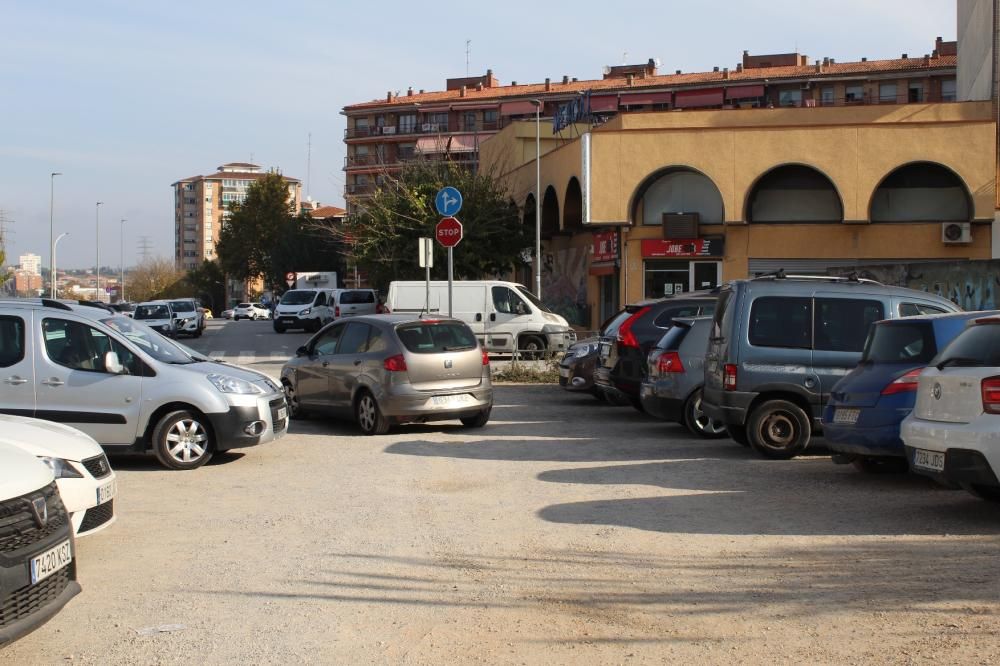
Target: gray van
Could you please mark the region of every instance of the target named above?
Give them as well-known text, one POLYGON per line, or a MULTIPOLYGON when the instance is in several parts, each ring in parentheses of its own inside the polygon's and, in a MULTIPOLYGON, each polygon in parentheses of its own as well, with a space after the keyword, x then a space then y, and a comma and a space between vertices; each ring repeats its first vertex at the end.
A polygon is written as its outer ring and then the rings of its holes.
POLYGON ((932 294, 855 278, 788 276, 781 273, 728 283, 720 293, 707 348, 702 408, 710 418, 725 423, 730 437, 769 458, 789 459, 805 451, 814 430, 818 432, 822 412, 834 385, 859 363, 870 326, 876 321, 904 316, 962 311, 953 302, 932 294))

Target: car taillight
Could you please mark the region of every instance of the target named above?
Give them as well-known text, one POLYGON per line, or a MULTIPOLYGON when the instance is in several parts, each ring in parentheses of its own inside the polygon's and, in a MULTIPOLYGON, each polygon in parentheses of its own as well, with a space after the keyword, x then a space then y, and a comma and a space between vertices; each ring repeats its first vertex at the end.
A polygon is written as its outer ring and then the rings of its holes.
POLYGON ((341 310, 339 306, 335 306, 335 309, 334 314, 337 319, 341 316, 341 310))
POLYGON ((1000 414, 1000 377, 991 377, 982 379, 981 385, 983 408, 983 412, 991 414, 1000 414))
POLYGON ((724 390, 731 391, 735 391, 737 386, 737 365, 733 364, 726 364, 724 367, 724 390))
POLYGON ((657 369, 660 374, 677 373, 684 373, 685 369, 681 360, 678 352, 674 351, 667 351, 660 356, 657 363, 657 369))
POLYGON ((639 342, 631 329, 635 322, 651 308, 645 307, 639 310, 621 324, 617 336, 617 340, 620 345, 626 347, 639 348, 639 342))
POLYGON ((376 314, 382 314, 386 312, 386 310, 385 306, 381 303, 377 303, 376 306, 376 314))
POLYGON ((482 365, 484 366, 488 366, 490 362, 489 358, 488 353, 484 348, 481 349, 482 359, 482 365))
POLYGON ((907 392, 916 392, 918 387, 919 376, 924 368, 917 368, 906 373, 887 385, 881 392, 882 396, 892 395, 907 392))
POLYGON ((384 359, 384 369, 390 372, 403 372, 407 370, 407 367, 404 356, 400 354, 384 359))

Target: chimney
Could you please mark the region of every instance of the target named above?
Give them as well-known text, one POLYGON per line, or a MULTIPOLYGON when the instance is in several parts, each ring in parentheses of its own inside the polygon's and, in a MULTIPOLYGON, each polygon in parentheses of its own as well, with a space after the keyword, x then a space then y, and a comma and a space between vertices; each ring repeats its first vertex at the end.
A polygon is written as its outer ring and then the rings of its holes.
POLYGON ((834 58, 830 58, 829 62, 830 62, 831 65, 836 63, 834 58))
POLYGON ((387 91, 386 101, 388 102, 392 102, 393 97, 392 92, 393 91, 387 91))
POLYGON ((547 77, 546 79, 545 77, 545 91, 551 91, 551 79, 547 77))
POLYGON ((831 59, 828 57, 824 57, 822 64, 824 67, 829 65, 831 63, 831 59))
POLYGON ((411 85, 407 90, 407 96, 412 96, 413 94, 413 89, 411 85))
POLYGON ((717 72, 716 73, 720 71, 720 68, 718 66, 714 66, 716 67, 713 67, 713 72, 717 72))
POLYGON ((423 94, 425 93, 425 89, 420 89, 419 92, 419 94, 423 94))
POLYGON ((861 60, 861 62, 866 62, 868 61, 867 57, 862 57, 861 60))
POLYGON ((576 77, 574 77, 571 79, 573 83, 578 82, 578 78, 576 77))
POLYGON ((511 84, 511 86, 518 86, 517 81, 512 81, 511 84))
POLYGON ((923 64, 928 67, 931 63, 931 58, 929 54, 925 54, 923 57, 923 64))
POLYGON ((628 73, 626 77, 626 81, 628 86, 633 86, 634 76, 632 73, 628 73))
POLYGON ((565 85, 569 83, 569 79, 568 75, 564 75, 562 81, 563 84, 565 85))
POLYGON ((821 61, 817 59, 815 62, 815 71, 820 74, 823 70, 823 66, 821 61))
POLYGON ((723 69, 723 79, 728 80, 730 77, 730 71, 728 67, 723 69))
POLYGON ((460 89, 460 97, 466 97, 467 93, 467 86, 463 85, 462 85, 460 89))
POLYGON ((904 53, 902 55, 902 59, 908 59, 908 54, 904 53))
POLYGON ((675 71, 676 76, 677 75, 680 75, 682 72, 683 71, 679 69, 675 71))
POLYGON ((936 59, 939 57, 939 53, 937 49, 936 49, 932 51, 932 55, 930 56, 934 59, 936 59))
POLYGON ((736 71, 739 72, 743 72, 744 67, 742 63, 738 63, 736 66, 736 71))

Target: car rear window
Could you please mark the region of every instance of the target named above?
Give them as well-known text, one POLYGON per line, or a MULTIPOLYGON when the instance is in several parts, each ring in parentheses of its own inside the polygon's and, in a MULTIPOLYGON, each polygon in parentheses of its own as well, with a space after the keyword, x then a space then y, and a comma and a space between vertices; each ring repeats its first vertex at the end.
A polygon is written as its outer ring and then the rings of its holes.
POLYGON ((717 306, 714 313, 711 336, 722 342, 725 338, 725 334, 732 322, 732 314, 729 308, 730 303, 733 297, 733 292, 729 288, 721 292, 717 302, 717 306))
POLYGON ((455 322, 421 322, 402 325, 396 328, 397 335, 406 349, 413 353, 437 353, 467 350, 476 348, 478 343, 470 328, 466 325, 455 322))
POLYGON ((655 348, 666 351, 675 351, 679 349, 684 339, 691 330, 689 326, 683 325, 674 325, 661 338, 655 348))
POLYGON ((182 301, 170 301, 170 305, 174 311, 183 312, 195 311, 195 306, 193 301, 182 301))
POLYGON ((672 326, 674 318, 683 317, 693 317, 698 315, 699 311, 699 304, 691 304, 682 306, 670 307, 666 309, 658 315, 654 321, 654 325, 660 328, 668 328, 672 326))
POLYGON ((915 363, 926 364, 936 355, 937 351, 932 324, 928 322, 918 322, 896 323, 887 322, 873 327, 872 331, 867 340, 862 360, 877 363, 915 363))
POLYGON ((375 303, 374 293, 372 291, 359 290, 355 291, 345 291, 340 296, 340 304, 352 304, 375 303))
POLYGON ((136 307, 134 314, 134 318, 138 320, 149 319, 170 319, 170 312, 166 305, 141 306, 136 307))
POLYGON ((632 313, 627 310, 622 310, 607 321, 602 327, 599 335, 607 337, 615 336, 622 323, 631 317, 633 313, 632 313))
POLYGON ((932 362, 937 365, 944 363, 957 367, 1000 367, 1000 324, 982 324, 968 328, 958 335, 932 362))

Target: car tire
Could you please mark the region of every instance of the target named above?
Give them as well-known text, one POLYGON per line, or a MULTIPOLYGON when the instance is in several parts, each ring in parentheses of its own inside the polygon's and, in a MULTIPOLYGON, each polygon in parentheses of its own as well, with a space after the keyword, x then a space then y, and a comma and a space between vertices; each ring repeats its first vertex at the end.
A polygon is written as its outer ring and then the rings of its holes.
POLYGON ((289 418, 295 420, 303 420, 308 418, 309 414, 301 407, 295 390, 287 380, 282 382, 282 386, 285 396, 286 404, 288 411, 289 418))
POLYGON ((281 334, 285 333, 286 329, 282 326, 275 324, 273 327, 273 329, 276 333, 281 334))
POLYGON ((732 425, 726 425, 726 434, 734 441, 744 447, 750 447, 750 444, 747 433, 746 426, 732 425))
POLYGON ((855 458, 851 462, 852 466, 858 471, 868 474, 898 474, 908 472, 908 463, 905 457, 874 457, 860 456, 855 458))
POLYGON ((990 486, 986 486, 978 484, 963 484, 960 485, 964 490, 981 499, 993 502, 1000 502, 1000 488, 990 486))
POLYGON ((781 460, 791 459, 803 452, 809 444, 811 433, 811 426, 808 416, 797 404, 784 400, 769 400, 756 407, 751 413, 747 421, 746 429, 748 440, 752 448, 766 458, 781 460))
POLYGON ((546 352, 546 346, 545 342, 541 337, 534 335, 526 335, 518 338, 517 349, 523 359, 528 360, 537 360, 543 358, 546 352))
POLYGON ((491 411, 491 407, 481 411, 473 417, 464 417, 460 419, 461 422, 465 428, 480 428, 486 425, 490 419, 491 411))
POLYGON ((641 413, 646 413, 646 411, 639 396, 635 396, 629 395, 627 399, 634 409, 635 409, 641 413))
POLYGON ((606 403, 608 402, 605 392, 595 387, 590 390, 590 392, 595 398, 601 402, 606 403))
POLYGON ((382 413, 375 398, 370 391, 362 390, 355 401, 355 418, 363 434, 368 435, 384 435, 389 431, 390 425, 389 421, 382 413))
POLYGON ((213 443, 207 420, 204 416, 187 410, 178 410, 166 414, 158 422, 152 433, 152 448, 157 459, 164 467, 174 470, 188 470, 197 468, 208 462, 213 454, 213 443))
POLYGON ((691 433, 707 439, 714 439, 726 436, 727 432, 727 427, 707 416, 701 408, 702 398, 702 392, 699 388, 689 397, 684 406, 683 417, 683 424, 691 433))

